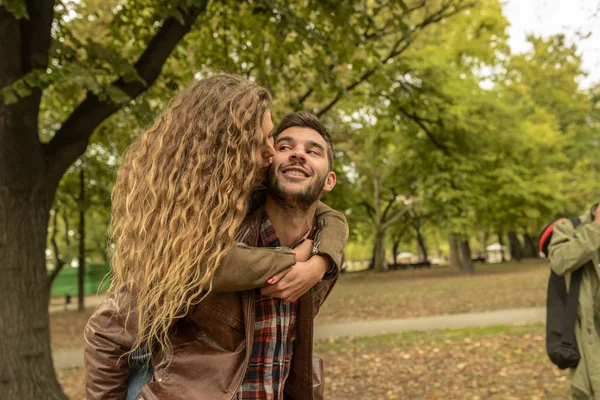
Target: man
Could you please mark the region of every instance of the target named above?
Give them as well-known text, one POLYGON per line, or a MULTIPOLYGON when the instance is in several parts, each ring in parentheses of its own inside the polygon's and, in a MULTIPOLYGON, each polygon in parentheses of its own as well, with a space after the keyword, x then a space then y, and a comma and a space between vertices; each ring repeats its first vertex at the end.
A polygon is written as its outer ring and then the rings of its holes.
POLYGON ((600 269, 600 208, 596 204, 592 209, 581 216, 581 224, 575 229, 569 219, 562 220, 554 225, 552 237, 548 250, 549 258, 552 270, 559 275, 564 276, 568 288, 572 273, 582 267, 583 271, 580 288, 578 312, 575 330, 576 341, 581 357, 577 367, 571 370, 571 391, 574 400, 593 399, 600 399, 600 297, 600 269))
MULTIPOLYGON (((254 340, 250 358, 243 382, 235 399, 282 399, 285 391, 291 398, 312 398, 310 391, 313 375, 305 373, 312 367, 312 332, 314 316, 332 288, 333 280, 319 282, 327 271, 310 272, 299 268, 293 268, 278 275, 279 282, 255 293, 255 323, 254 340), (312 287, 314 291, 296 303, 295 300, 312 287), (306 276, 313 276, 303 284, 296 284, 306 276), (297 337, 299 331, 307 336, 297 337)), ((275 144, 275 154, 267 179, 267 196, 263 210, 259 213, 261 220, 261 236, 260 241, 263 246, 279 246, 292 247, 300 243, 310 232, 317 203, 322 193, 332 190, 337 178, 332 170, 333 153, 329 134, 317 118, 307 113, 295 113, 285 117, 273 133, 275 144)), ((329 278, 334 278, 338 271, 334 270, 329 278)))
MULTIPOLYGON (((296 264, 269 280, 270 286, 262 289, 231 293, 211 293, 186 316, 177 322, 171 339, 173 354, 166 357, 152 357, 153 381, 145 385, 140 398, 199 399, 282 399, 312 399, 313 376, 312 337, 314 318, 334 283, 338 273, 347 232, 340 232, 339 247, 322 258, 330 261, 317 264, 296 264)), ((304 112, 286 116, 273 134, 276 151, 270 170, 265 201, 248 216, 239 239, 249 246, 290 248, 300 244, 314 231, 313 254, 320 255, 320 234, 324 219, 319 220, 319 226, 315 226, 315 210, 321 194, 332 189, 337 181, 332 169, 332 150, 330 136, 317 118, 304 112)), ((88 390, 88 397, 95 398, 111 384, 96 374, 103 368, 94 361, 98 353, 112 354, 112 350, 100 336, 106 336, 106 329, 102 329, 103 318, 96 318, 86 330, 86 355, 92 365, 96 363, 88 390)))

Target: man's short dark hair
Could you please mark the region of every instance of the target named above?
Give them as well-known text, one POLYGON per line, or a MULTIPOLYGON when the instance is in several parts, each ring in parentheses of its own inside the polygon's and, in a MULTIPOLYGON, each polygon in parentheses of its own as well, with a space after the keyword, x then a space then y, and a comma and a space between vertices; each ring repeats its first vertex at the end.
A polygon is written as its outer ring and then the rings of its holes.
POLYGON ((331 136, 320 120, 313 114, 306 112, 295 112, 285 116, 279 123, 272 133, 273 138, 276 140, 277 136, 287 129, 295 127, 312 129, 313 130, 320 134, 327 144, 327 154, 329 165, 329 170, 331 171, 333 167, 333 149, 331 136))

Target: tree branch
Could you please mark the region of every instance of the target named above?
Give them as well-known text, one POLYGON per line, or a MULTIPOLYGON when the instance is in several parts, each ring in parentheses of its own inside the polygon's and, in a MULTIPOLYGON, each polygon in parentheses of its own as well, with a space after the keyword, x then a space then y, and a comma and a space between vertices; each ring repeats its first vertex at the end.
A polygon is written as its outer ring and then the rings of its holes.
MULTIPOLYGON (((40 70, 44 70, 48 67, 49 51, 52 43, 51 30, 52 24, 54 20, 54 0, 26 0, 26 6, 28 19, 23 18, 19 21, 20 41, 20 51, 21 77, 36 69, 40 70)), ((38 117, 42 94, 42 88, 32 87, 30 95, 20 98, 17 105, 21 110, 24 123, 27 127, 27 131, 36 137, 30 138, 39 143, 37 138, 38 126, 38 117)))
POLYGON ((452 156, 448 148, 443 144, 439 142, 435 136, 431 131, 423 122, 421 118, 415 114, 409 113, 401 107, 398 107, 398 111, 399 111, 408 118, 417 124, 425 133, 434 145, 448 156, 452 156))
POLYGON ((412 223, 413 227, 418 231, 419 230, 421 225, 416 214, 413 214, 412 223))
POLYGON ((344 92, 339 94, 333 99, 324 107, 320 110, 316 112, 316 116, 320 118, 320 117, 326 113, 338 103, 348 92, 352 90, 360 84, 364 82, 377 71, 378 67, 374 67, 364 73, 356 80, 344 88, 344 92))
POLYGON ((388 203, 384 210, 382 217, 382 220, 385 220, 387 214, 396 201, 396 195, 393 191, 391 198, 388 203))
MULTIPOLYGON (((367 34, 371 26, 372 19, 370 19, 364 32, 359 36, 363 38, 363 42, 369 41, 373 41, 379 39, 396 32, 395 29, 391 29, 387 24, 381 28, 376 30, 376 32, 372 34, 367 34)), ((307 100, 314 91, 314 87, 311 87, 302 95, 295 101, 294 106, 297 110, 301 109, 302 104, 307 100)), ((331 72, 338 64, 334 62, 328 66, 328 71, 331 72)), ((414 11, 421 7, 424 2, 420 2, 416 7, 409 8, 409 11, 414 11)), ((360 39, 359 41, 354 41, 354 47, 358 47, 361 43, 360 39)), ((346 87, 346 93, 348 90, 346 87)), ((388 3, 386 6, 390 4, 388 3)), ((356 85, 352 86, 355 87, 356 85)))
MULTIPOLYGON (((315 90, 311 87, 301 96, 297 99, 295 103, 297 107, 296 110, 300 111, 300 108, 302 105, 310 96, 314 91, 315 90)), ((333 68, 333 64, 331 67, 333 68)))
MULTIPOLYGON (((98 125, 123 106, 107 100, 101 100, 94 94, 88 91, 86 98, 71 114, 56 133, 50 142, 45 146, 46 160, 48 167, 48 178, 56 184, 70 165, 86 150, 90 137, 98 125)), ((124 92, 130 97, 134 98, 145 92, 157 79, 165 62, 183 36, 188 33, 199 15, 205 11, 208 0, 203 0, 199 6, 189 8, 184 15, 184 24, 179 23, 177 19, 173 17, 166 19, 157 33, 150 41, 146 49, 133 67, 144 81, 126 82, 122 77, 112 84, 124 92)))
POLYGON ((361 203, 365 208, 369 217, 374 221, 375 221, 375 211, 373 207, 365 201, 364 201, 361 203))
POLYGON ((60 272, 65 264, 63 259, 61 258, 56 240, 56 235, 58 228, 57 219, 58 213, 58 209, 55 209, 52 221, 52 231, 51 240, 55 257, 55 267, 51 274, 47 277, 47 286, 49 293, 53 282, 60 272))
POLYGON ((48 66, 49 50, 52 42, 51 29, 54 18, 54 0, 27 0, 26 5, 29 19, 21 19, 20 24, 23 50, 22 55, 23 75, 34 69, 45 68, 48 66))
POLYGON ((393 234, 392 235, 392 240, 394 244, 398 245, 406 234, 406 230, 401 230, 403 231, 399 231, 393 234))
POLYGON ((408 212, 413 208, 410 206, 408 206, 398 212, 392 217, 382 225, 382 230, 386 230, 396 222, 408 212))
POLYGON ((6 87, 35 68, 46 68, 48 60, 48 53, 51 43, 51 27, 54 15, 54 0, 27 0, 25 4, 28 16, 19 20, 4 7, 0 6, 0 45, 0 88, 6 87))
POLYGON ((21 59, 21 45, 20 47, 21 36, 19 26, 19 21, 4 7, 0 7, 0 43, 3 43, 0 47, 0 89, 10 85, 22 76, 21 59))
POLYGON ((65 242, 67 246, 67 248, 70 248, 69 226, 69 222, 68 218, 67 209, 63 210, 63 220, 65 227, 65 242))
POLYGON ((352 90, 362 83, 368 80, 375 72, 389 61, 401 54, 412 44, 412 40, 416 34, 424 29, 428 26, 445 18, 452 16, 465 9, 474 6, 476 3, 468 3, 462 7, 458 7, 454 10, 446 13, 452 4, 452 1, 442 6, 439 10, 432 14, 413 28, 409 35, 404 35, 395 42, 387 56, 375 66, 365 72, 357 79, 345 87, 345 90, 334 98, 320 110, 316 112, 316 116, 320 117, 330 110, 343 98, 352 90))

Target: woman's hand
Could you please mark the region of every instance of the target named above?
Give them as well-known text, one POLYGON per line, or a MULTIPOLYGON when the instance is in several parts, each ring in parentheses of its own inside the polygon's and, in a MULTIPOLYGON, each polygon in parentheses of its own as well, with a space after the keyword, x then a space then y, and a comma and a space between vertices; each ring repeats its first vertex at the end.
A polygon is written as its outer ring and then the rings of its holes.
POLYGON ((293 266, 281 272, 268 280, 269 286, 262 288, 260 293, 265 296, 269 296, 279 298, 286 301, 295 301, 303 295, 317 283, 321 281, 324 276, 331 266, 331 260, 327 257, 315 255, 305 262, 298 262, 293 266))

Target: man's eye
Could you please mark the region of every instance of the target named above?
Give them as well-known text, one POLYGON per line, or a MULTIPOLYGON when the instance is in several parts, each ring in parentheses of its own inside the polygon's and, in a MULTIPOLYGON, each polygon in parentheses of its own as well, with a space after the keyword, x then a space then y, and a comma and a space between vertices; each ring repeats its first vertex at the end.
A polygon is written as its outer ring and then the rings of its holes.
POLYGON ((317 151, 313 150, 309 150, 308 153, 311 154, 318 155, 321 154, 317 151))
POLYGON ((292 148, 288 145, 281 145, 279 148, 279 150, 286 150, 292 148))

